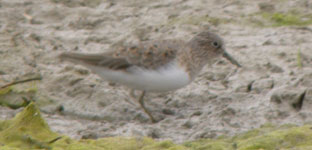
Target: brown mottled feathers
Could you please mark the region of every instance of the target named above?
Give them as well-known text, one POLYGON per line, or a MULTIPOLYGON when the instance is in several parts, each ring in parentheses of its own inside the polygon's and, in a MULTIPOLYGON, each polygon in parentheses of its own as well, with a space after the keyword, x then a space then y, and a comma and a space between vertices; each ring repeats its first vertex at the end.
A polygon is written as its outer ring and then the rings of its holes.
POLYGON ((155 69, 161 66, 166 64, 175 59, 177 52, 184 47, 184 41, 172 40, 164 40, 162 41, 158 41, 142 42, 136 45, 131 46, 121 47, 117 50, 105 53, 99 54, 92 54, 70 53, 64 53, 59 56, 62 60, 63 59, 84 65, 90 65, 102 67, 106 67, 110 69, 119 70, 123 70, 128 68, 132 66, 137 66, 142 67, 148 69, 155 69))
POLYGON ((73 53, 69 52, 71 53, 62 53, 59 57, 62 59, 70 61, 76 63, 88 65, 99 66, 104 66, 110 69, 119 70, 121 70, 129 67, 132 66, 126 59, 122 58, 114 58, 110 56, 106 56, 104 53, 100 54, 87 54, 77 53, 73 53))

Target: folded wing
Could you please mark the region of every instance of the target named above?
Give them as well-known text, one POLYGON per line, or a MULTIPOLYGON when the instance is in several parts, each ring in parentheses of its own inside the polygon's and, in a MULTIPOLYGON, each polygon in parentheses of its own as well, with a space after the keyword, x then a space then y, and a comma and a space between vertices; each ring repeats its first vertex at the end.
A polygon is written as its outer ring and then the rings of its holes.
POLYGON ((118 70, 123 70, 128 68, 131 66, 133 66, 124 58, 115 58, 111 56, 107 56, 104 54, 85 54, 81 53, 65 52, 67 53, 62 53, 59 57, 60 59, 65 60, 84 65, 88 65, 100 67, 104 67, 109 69, 118 70))

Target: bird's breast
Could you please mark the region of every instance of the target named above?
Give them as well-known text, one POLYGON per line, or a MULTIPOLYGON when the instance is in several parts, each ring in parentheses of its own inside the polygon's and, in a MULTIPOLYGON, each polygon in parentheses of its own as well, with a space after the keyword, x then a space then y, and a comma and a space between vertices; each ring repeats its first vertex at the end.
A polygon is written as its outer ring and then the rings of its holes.
POLYGON ((137 68, 133 68, 132 73, 133 71, 133 82, 130 84, 134 85, 134 88, 148 91, 157 92, 164 92, 178 89, 183 87, 190 83, 190 79, 188 73, 185 71, 186 70, 175 63, 172 63, 160 68, 156 70, 152 70, 137 68))
POLYGON ((133 89, 142 90, 153 92, 165 92, 178 89, 183 87, 190 83, 191 81, 188 74, 183 67, 180 67, 175 61, 166 65, 155 70, 143 68, 136 66, 130 67, 127 72, 121 71, 113 71, 106 69, 97 73, 103 78, 115 82, 123 84, 133 89))

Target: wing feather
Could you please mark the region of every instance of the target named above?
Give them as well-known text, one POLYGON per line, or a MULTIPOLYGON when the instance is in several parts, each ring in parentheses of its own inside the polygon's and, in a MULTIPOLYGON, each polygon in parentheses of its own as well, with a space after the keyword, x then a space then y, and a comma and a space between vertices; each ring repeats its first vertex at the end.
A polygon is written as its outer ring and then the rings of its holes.
POLYGON ((109 56, 104 55, 106 54, 92 54, 74 53, 70 52, 68 53, 63 53, 60 55, 59 56, 60 59, 65 60, 84 65, 89 65, 101 67, 105 67, 111 69, 118 70, 122 70, 126 69, 131 66, 133 66, 124 58, 116 58, 109 56))
POLYGON ((64 60, 70 61, 76 63, 84 65, 90 65, 100 67, 104 67, 115 70, 125 70, 132 66, 136 66, 141 67, 147 69, 156 69, 169 63, 176 58, 178 51, 186 47, 184 41, 176 40, 164 40, 160 41, 156 41, 142 42, 132 46, 126 46, 116 50, 105 53, 99 54, 92 54, 74 53, 70 52, 66 53, 62 53, 59 57, 64 60))

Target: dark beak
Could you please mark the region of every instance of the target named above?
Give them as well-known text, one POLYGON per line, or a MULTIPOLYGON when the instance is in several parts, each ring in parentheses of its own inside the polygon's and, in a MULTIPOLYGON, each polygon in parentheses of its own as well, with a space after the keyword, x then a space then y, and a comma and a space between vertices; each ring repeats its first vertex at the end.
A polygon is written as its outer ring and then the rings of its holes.
POLYGON ((223 57, 225 57, 227 59, 233 64, 239 67, 241 67, 241 65, 230 55, 225 51, 224 50, 223 57))

